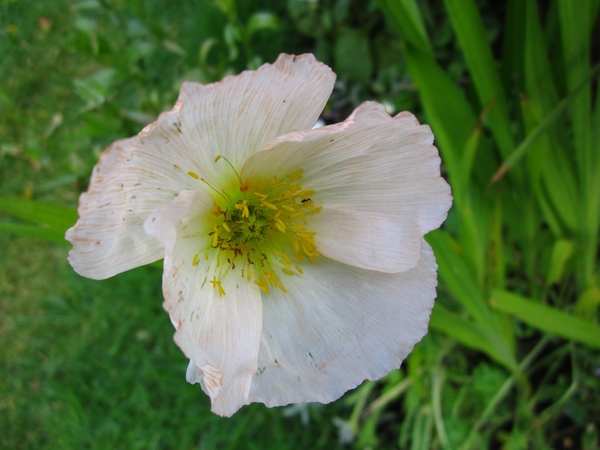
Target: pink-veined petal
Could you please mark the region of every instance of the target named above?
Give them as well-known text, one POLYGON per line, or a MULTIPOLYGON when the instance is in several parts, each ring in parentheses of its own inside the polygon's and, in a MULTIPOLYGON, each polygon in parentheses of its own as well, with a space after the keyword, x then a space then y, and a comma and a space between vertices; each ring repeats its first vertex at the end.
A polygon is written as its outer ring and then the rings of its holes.
POLYGON ((265 64, 256 71, 245 71, 238 75, 226 77, 220 82, 205 86, 195 83, 185 83, 180 98, 184 105, 194 104, 189 114, 182 116, 181 127, 182 139, 186 147, 194 147, 198 153, 198 159, 194 161, 195 170, 213 182, 217 182, 225 175, 231 178, 230 169, 221 162, 216 166, 214 160, 219 155, 224 156, 239 170, 246 159, 273 138, 292 131, 311 128, 321 113, 333 88, 335 75, 329 67, 319 62, 310 54, 296 56, 283 54, 272 64, 265 64))
POLYGON ((430 128, 419 124, 412 114, 405 112, 391 119, 382 105, 372 102, 364 102, 344 123, 312 130, 295 132, 275 139, 247 160, 242 172, 242 179, 257 177, 267 179, 303 168, 302 188, 316 191, 311 197, 317 206, 322 205, 322 212, 310 217, 308 228, 317 233, 315 239, 319 253, 338 261, 361 268, 393 273, 407 270, 417 265, 421 254, 421 236, 440 226, 445 219, 452 200, 449 186, 440 175, 440 159, 430 128))
POLYGON ((213 200, 203 191, 182 191, 171 205, 158 207, 145 222, 145 230, 156 237, 164 246, 165 254, 163 280, 164 306, 176 328, 174 340, 191 361, 186 378, 192 383, 199 382, 211 399, 212 411, 222 416, 230 416, 249 401, 250 385, 256 369, 262 323, 262 304, 260 290, 256 285, 229 274, 221 283, 226 295, 221 295, 211 282, 216 269, 214 260, 206 261, 204 251, 211 241, 206 232, 206 217, 212 214, 213 200))
POLYGON ((376 380, 397 368, 427 331, 427 325, 436 294, 436 263, 431 247, 423 240, 421 260, 418 266, 406 272, 393 274, 370 271, 324 259, 321 265, 310 264, 303 266, 304 275, 285 278, 286 293, 275 292, 264 302, 262 338, 258 361, 258 371, 252 383, 249 400, 264 402, 268 407, 300 402, 330 402, 340 397, 344 392, 357 386, 365 379, 376 380))
POLYGON ((72 243, 73 247, 69 254, 69 261, 77 273, 93 279, 104 279, 126 270, 158 260, 164 255, 160 244, 155 238, 144 233, 143 226, 144 221, 155 207, 162 204, 168 204, 185 185, 181 182, 177 182, 178 171, 171 166, 166 166, 160 171, 156 172, 139 164, 140 140, 139 135, 133 138, 117 141, 105 150, 94 169, 88 190, 80 196, 78 212, 80 217, 75 225, 66 232, 66 239, 72 243))

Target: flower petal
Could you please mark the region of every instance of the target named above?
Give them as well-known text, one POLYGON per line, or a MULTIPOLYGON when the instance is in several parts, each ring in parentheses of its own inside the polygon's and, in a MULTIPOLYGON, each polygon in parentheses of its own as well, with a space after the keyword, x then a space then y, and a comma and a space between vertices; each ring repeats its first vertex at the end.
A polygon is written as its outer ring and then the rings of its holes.
POLYGON ((335 75, 329 67, 317 61, 311 53, 297 56, 281 54, 273 64, 265 64, 255 71, 245 71, 238 75, 226 77, 220 82, 204 86, 197 83, 184 83, 180 98, 184 105, 192 105, 187 114, 182 116, 181 125, 182 139, 186 147, 195 149, 197 153, 193 169, 213 182, 219 182, 224 174, 231 175, 229 169, 215 165, 214 161, 218 155, 225 156, 238 170, 250 154, 258 150, 271 139, 291 131, 310 128, 315 123, 323 109, 333 88, 335 75))
POLYGON ((198 257, 210 243, 203 220, 211 210, 214 201, 203 191, 183 191, 170 205, 157 208, 145 222, 145 229, 163 244, 165 252, 163 280, 164 306, 176 328, 175 341, 191 361, 187 374, 188 381, 192 383, 200 382, 202 389, 211 397, 212 411, 223 416, 230 416, 247 403, 251 381, 256 371, 262 321, 262 304, 260 290, 256 285, 240 280, 231 274, 221 282, 226 295, 221 296, 210 282, 215 269, 215 262, 198 257))
POLYGON ((417 265, 421 254, 421 237, 442 223, 451 204, 450 188, 440 175, 440 159, 429 127, 420 125, 410 113, 404 112, 392 119, 385 111, 383 106, 373 102, 365 102, 343 123, 318 129, 291 133, 271 141, 261 150, 248 159, 242 171, 242 178, 270 178, 304 168, 302 188, 316 191, 312 198, 316 205, 323 205, 321 213, 310 217, 309 228, 317 233, 315 239, 319 253, 338 261, 366 269, 393 273, 407 270, 417 265))
POLYGON ((398 368, 417 342, 426 334, 428 321, 436 293, 436 262, 431 248, 423 239, 421 260, 418 266, 406 272, 391 274, 365 270, 326 259, 319 265, 303 265, 304 275, 285 278, 287 293, 275 292, 264 302, 262 339, 258 362, 258 371, 252 383, 249 400, 262 402, 269 406, 315 401, 326 403, 334 400, 366 379, 375 380, 398 368))
POLYGON ((104 153, 93 174, 88 192, 81 195, 79 208, 80 220, 65 236, 75 246, 70 253, 70 262, 78 273, 91 278, 102 279, 161 258, 163 250, 155 239, 143 233, 142 224, 156 206, 168 204, 181 190, 203 188, 202 177, 219 185, 234 176, 225 162, 215 163, 216 155, 224 156, 238 169, 247 157, 275 137, 293 130, 310 128, 319 116, 332 90, 335 76, 327 66, 317 61, 312 54, 298 56, 281 55, 274 64, 265 64, 256 71, 247 71, 214 84, 184 83, 175 107, 132 138, 115 142, 104 153))
POLYGON ((143 232, 143 222, 154 208, 161 204, 168 204, 183 186, 170 179, 173 167, 166 167, 157 173, 144 166, 143 161, 138 164, 140 148, 140 140, 139 135, 133 138, 117 141, 105 150, 93 172, 88 190, 80 196, 78 212, 80 217, 76 224, 66 232, 66 239, 74 245, 69 254, 69 262, 80 275, 95 279, 104 279, 126 270, 158 260, 164 255, 160 243, 143 232))

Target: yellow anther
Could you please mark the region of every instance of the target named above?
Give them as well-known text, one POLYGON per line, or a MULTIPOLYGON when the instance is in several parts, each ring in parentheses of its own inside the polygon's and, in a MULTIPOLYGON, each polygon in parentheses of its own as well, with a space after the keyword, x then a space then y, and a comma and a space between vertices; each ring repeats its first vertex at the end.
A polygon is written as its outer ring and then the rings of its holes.
POLYGON ((257 284, 266 294, 270 294, 269 288, 267 283, 265 277, 264 273, 261 272, 260 277, 260 281, 255 280, 255 284, 257 284))
POLYGON ((314 256, 314 255, 311 251, 307 249, 305 245, 302 245, 302 247, 304 254, 305 254, 310 257, 314 256))
POLYGON ((299 169, 292 173, 290 173, 285 175, 288 179, 292 181, 299 180, 302 178, 303 169, 299 169))
POLYGON ((275 221, 275 225, 280 231, 284 233, 286 232, 286 228, 285 224, 280 220, 282 219, 277 218, 275 221))
POLYGON ((192 266, 196 266, 198 262, 199 256, 199 254, 195 254, 195 255, 192 261, 192 266))
POLYGON ((292 240, 292 246, 294 250, 295 253, 298 253, 300 249, 298 239, 294 237, 292 240))
POLYGON ((248 266, 247 279, 249 281, 250 281, 252 277, 252 273, 251 268, 252 267, 248 266))
POLYGON ((287 256, 287 255, 276 250, 273 250, 273 254, 274 253, 281 258, 286 258, 287 256))
POLYGON ((298 194, 300 197, 307 198, 313 195, 314 195, 315 191, 313 190, 304 190, 298 193, 298 194))
POLYGON ((199 179, 201 177, 195 173, 190 171, 189 173, 188 171, 188 175, 193 178, 195 179, 199 179))
POLYGON ((301 231, 306 231, 307 229, 306 227, 298 223, 293 222, 289 223, 295 228, 301 231))
POLYGON ((287 291, 281 283, 279 283, 278 286, 284 293, 287 293, 287 291))
POLYGON ((259 197, 264 201, 268 196, 260 193, 258 192, 254 192, 254 196, 255 195, 259 197))
POLYGON ((291 212, 295 212, 296 211, 295 208, 289 206, 284 204, 281 204, 280 207, 286 210, 291 212))
POLYGON ((300 267, 299 266, 295 266, 295 269, 301 274, 303 274, 304 273, 300 267))
POLYGON ((274 205, 265 201, 264 200, 261 204, 261 206, 265 206, 270 209, 276 211, 279 209, 274 205))
POLYGON ((249 212, 247 204, 247 200, 244 200, 237 203, 236 203, 235 207, 238 209, 242 210, 242 217, 248 218, 249 216, 249 212))
POLYGON ((322 206, 320 206, 316 208, 309 212, 310 215, 311 213, 311 215, 319 213, 322 209, 322 206))
POLYGON ((217 247, 218 241, 218 229, 216 225, 215 224, 214 229, 213 240, 212 247, 217 247))
POLYGON ((295 213, 290 215, 290 217, 301 217, 304 221, 306 224, 306 217, 304 212, 302 211, 298 211, 295 213))
POLYGON ((265 270, 267 278, 271 283, 271 284, 275 286, 278 284, 278 280, 275 274, 272 270, 268 269, 265 270))
POLYGON ((217 155, 217 156, 214 160, 215 163, 218 162, 219 159, 221 159, 221 155, 217 155))
POLYGON ((209 282, 214 286, 212 287, 218 289, 219 295, 220 297, 226 294, 221 284, 221 281, 217 280, 216 277, 217 276, 214 276, 212 281, 209 282))
POLYGON ((293 265, 289 259, 285 260, 287 259, 280 259, 279 262, 287 266, 292 267, 293 265))
POLYGON ((224 229, 228 232, 231 232, 231 230, 225 221, 222 225, 224 229))
POLYGON ((291 276, 294 276, 295 274, 294 272, 288 269, 284 268, 280 269, 285 273, 291 276))

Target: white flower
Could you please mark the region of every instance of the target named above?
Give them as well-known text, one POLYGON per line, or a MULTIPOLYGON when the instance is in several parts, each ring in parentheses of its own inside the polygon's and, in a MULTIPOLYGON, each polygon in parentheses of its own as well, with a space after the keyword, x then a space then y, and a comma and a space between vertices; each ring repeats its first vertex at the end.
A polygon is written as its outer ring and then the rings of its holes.
POLYGON ((78 273, 99 280, 164 257, 163 289, 166 309, 176 329, 175 341, 191 361, 186 376, 191 383, 199 382, 212 401, 212 411, 228 417, 250 401, 272 406, 303 402, 331 402, 366 379, 376 380, 396 368, 425 334, 437 284, 434 254, 422 236, 441 225, 451 204, 450 188, 440 176, 440 161, 431 130, 405 111, 392 119, 380 103, 363 102, 345 122, 311 130, 332 91, 335 74, 311 55, 281 55, 276 62, 209 85, 185 82, 175 107, 134 137, 112 143, 95 166, 88 192, 81 195, 78 222, 66 235, 74 246, 68 259, 78 273))

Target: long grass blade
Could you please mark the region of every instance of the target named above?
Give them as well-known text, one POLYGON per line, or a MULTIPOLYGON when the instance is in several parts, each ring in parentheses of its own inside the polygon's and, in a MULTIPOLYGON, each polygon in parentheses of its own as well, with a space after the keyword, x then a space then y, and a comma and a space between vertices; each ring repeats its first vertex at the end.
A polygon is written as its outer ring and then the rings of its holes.
POLYGON ((59 230, 35 225, 29 225, 5 222, 0 222, 0 231, 32 237, 58 243, 67 244, 67 242, 64 237, 64 232, 59 230))
POLYGON ((23 220, 39 224, 45 225, 56 230, 62 230, 63 234, 70 227, 74 225, 78 217, 76 210, 71 208, 52 204, 33 200, 29 200, 17 198, 0 198, 0 212, 8 214, 23 220))
POLYGON ((488 356, 506 367, 512 371, 516 369, 516 364, 514 359, 510 353, 506 352, 505 347, 499 346, 498 342, 490 331, 448 310, 438 303, 434 308, 430 320, 430 326, 454 339, 458 342, 467 347, 484 353, 488 356))
POLYGON ((597 64, 584 80, 572 91, 555 106, 552 110, 536 128, 528 135, 508 158, 504 162, 491 179, 490 184, 494 184, 499 180, 520 161, 527 152, 540 137, 551 129, 555 122, 562 114, 569 105, 577 96, 580 90, 588 85, 593 76, 600 70, 600 64, 597 64))
POLYGON ((564 338, 573 340, 593 348, 600 348, 600 326, 584 320, 560 310, 533 301, 518 295, 502 290, 497 290, 492 293, 490 301, 491 306, 497 310, 513 315, 528 324, 538 329, 548 332, 556 334, 564 338))
POLYGON ((512 152, 514 145, 508 108, 504 91, 488 41, 488 37, 474 1, 470 0, 444 0, 447 10, 475 87, 481 104, 484 108, 490 106, 487 115, 487 121, 502 155, 506 157, 512 152))

